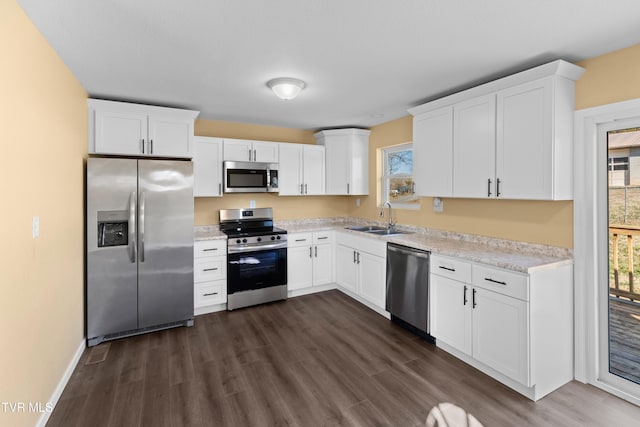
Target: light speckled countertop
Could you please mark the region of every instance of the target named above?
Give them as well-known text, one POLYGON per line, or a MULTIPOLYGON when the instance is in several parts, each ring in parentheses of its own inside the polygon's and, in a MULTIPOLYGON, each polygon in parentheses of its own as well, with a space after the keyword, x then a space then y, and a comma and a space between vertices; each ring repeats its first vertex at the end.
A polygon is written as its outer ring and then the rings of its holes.
MULTIPOLYGON (((397 225, 398 230, 408 231, 413 233, 390 236, 378 236, 351 230, 345 230, 345 227, 356 225, 387 225, 379 222, 354 218, 328 218, 326 219, 309 219, 289 221, 275 221, 275 226, 282 228, 291 233, 309 232, 327 230, 339 230, 368 238, 391 242, 412 247, 441 255, 450 256, 519 272, 528 273, 535 270, 573 263, 573 253, 571 249, 480 236, 435 230, 418 227, 397 225)), ((220 232, 218 226, 195 226, 194 231, 195 240, 226 239, 224 233, 220 232)))

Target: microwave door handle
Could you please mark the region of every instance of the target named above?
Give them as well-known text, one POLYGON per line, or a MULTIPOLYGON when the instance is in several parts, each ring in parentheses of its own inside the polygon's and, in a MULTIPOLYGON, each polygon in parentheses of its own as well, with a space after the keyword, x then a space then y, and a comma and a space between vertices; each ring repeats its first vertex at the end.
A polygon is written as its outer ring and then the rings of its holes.
POLYGON ((136 247, 137 249, 136 234, 136 192, 131 192, 129 197, 128 206, 129 215, 128 220, 128 245, 127 250, 130 262, 135 264, 137 255, 136 247))
POLYGON ((140 192, 139 213, 139 218, 138 222, 139 230, 139 240, 140 238, 139 247, 139 256, 140 262, 145 262, 145 247, 144 249, 145 241, 145 196, 144 192, 140 192))

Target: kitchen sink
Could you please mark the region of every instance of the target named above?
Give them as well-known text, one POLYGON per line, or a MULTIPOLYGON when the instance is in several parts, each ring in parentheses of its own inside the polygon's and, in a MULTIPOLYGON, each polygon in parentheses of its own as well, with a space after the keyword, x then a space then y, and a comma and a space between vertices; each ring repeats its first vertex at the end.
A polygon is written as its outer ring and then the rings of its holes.
POLYGON ((346 229, 356 231, 371 233, 372 232, 385 231, 389 230, 385 227, 377 226, 349 226, 351 227, 346 227, 346 229))
POLYGON ((380 226, 352 226, 350 227, 346 227, 346 229, 354 231, 364 232, 364 233, 382 236, 386 236, 404 234, 411 234, 411 232, 408 232, 390 229, 380 226))

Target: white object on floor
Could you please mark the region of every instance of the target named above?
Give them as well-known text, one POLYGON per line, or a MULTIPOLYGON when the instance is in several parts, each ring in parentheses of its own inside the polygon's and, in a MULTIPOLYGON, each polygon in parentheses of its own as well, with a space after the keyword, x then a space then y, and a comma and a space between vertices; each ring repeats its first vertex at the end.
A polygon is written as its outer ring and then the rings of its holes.
POLYGON ((426 427, 483 427, 483 425, 472 415, 468 413, 463 409, 450 403, 445 402, 437 405, 432 408, 428 415, 426 422, 426 427))

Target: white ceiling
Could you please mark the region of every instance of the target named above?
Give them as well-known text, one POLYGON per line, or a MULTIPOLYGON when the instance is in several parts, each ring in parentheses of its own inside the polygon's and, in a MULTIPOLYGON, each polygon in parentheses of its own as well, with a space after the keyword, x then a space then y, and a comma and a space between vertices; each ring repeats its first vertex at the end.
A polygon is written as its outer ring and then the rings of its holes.
POLYGON ((229 0, 17 0, 21 6, 92 97, 132 101, 200 110, 203 118, 310 129, 352 126, 367 127, 407 115, 407 108, 452 92, 556 59, 564 59, 574 62, 640 43, 640 0, 229 0), (307 88, 293 101, 281 101, 268 89, 265 82, 276 77, 297 77, 307 82, 307 88))

